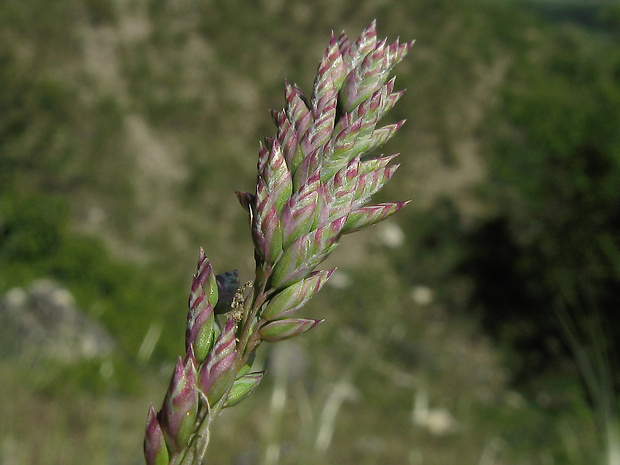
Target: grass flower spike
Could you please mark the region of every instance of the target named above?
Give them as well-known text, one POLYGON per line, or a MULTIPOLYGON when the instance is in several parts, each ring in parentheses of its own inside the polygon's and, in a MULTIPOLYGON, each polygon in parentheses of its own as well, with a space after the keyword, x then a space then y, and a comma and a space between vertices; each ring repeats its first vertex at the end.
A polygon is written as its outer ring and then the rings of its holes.
POLYGON ((277 129, 275 137, 264 140, 259 149, 256 189, 254 193, 238 192, 239 201, 248 213, 255 251, 256 275, 253 281, 242 287, 235 271, 216 276, 205 254, 201 249, 190 293, 186 335, 186 357, 179 360, 161 410, 156 415, 153 408, 149 410, 144 447, 147 464, 203 464, 211 425, 223 408, 238 404, 257 387, 264 373, 250 371, 255 351, 262 342, 278 342, 305 333, 323 321, 299 317, 295 314, 319 291, 334 271, 315 269, 334 250, 343 235, 357 231, 383 220, 401 209, 407 202, 368 203, 391 177, 399 166, 390 164, 396 155, 376 156, 371 153, 391 138, 405 121, 378 126, 380 120, 398 101, 403 92, 394 92, 394 78, 390 79, 391 70, 408 52, 412 44, 378 40, 374 21, 353 44, 344 34, 337 38, 333 35, 320 63, 310 99, 288 81, 285 86, 285 109, 272 113, 277 129))

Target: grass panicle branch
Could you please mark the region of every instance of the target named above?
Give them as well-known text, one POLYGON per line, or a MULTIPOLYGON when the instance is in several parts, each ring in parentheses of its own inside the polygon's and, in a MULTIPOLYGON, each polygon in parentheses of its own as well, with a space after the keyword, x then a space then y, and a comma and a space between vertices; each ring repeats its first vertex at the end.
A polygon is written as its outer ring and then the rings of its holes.
POLYGON ((271 113, 277 128, 275 137, 265 139, 260 145, 255 193, 237 192, 238 199, 248 214, 255 251, 256 273, 253 281, 241 287, 237 271, 216 275, 204 251, 200 250, 196 273, 192 281, 185 339, 186 356, 179 359, 161 409, 157 414, 151 405, 148 415, 144 448, 147 465, 203 464, 212 423, 224 408, 236 405, 252 393, 261 381, 264 373, 251 371, 255 350, 263 342, 278 342, 301 335, 320 324, 324 320, 297 317, 296 313, 324 286, 334 270, 316 270, 317 266, 334 250, 343 235, 358 231, 383 220, 400 210, 407 202, 403 201, 369 204, 370 199, 392 177, 398 166, 390 164, 396 155, 378 156, 371 153, 393 136, 405 121, 379 126, 379 122, 401 97, 402 91, 394 92, 394 78, 390 78, 391 69, 409 52, 413 42, 401 43, 378 39, 374 20, 353 43, 343 33, 337 38, 333 35, 319 65, 311 96, 307 98, 298 87, 287 82, 285 86, 285 109, 271 113))

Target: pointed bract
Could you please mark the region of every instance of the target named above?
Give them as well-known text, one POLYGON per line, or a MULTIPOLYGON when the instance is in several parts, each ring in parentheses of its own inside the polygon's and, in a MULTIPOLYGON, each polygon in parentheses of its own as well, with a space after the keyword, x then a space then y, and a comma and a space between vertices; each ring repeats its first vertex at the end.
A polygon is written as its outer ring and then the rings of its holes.
POLYGON ((350 214, 345 225, 342 230, 344 234, 352 233, 379 222, 394 214, 404 206, 410 202, 408 200, 403 202, 391 202, 368 206, 357 209, 350 214))
MULTIPOLYGON (((200 249, 197 269, 192 286, 192 293, 196 292, 200 286, 203 290, 209 303, 214 307, 216 305, 218 298, 218 289, 213 269, 203 249, 201 247, 200 249)), ((190 308, 192 306, 190 300, 190 308)))
POLYGON ((213 310, 210 305, 206 309, 202 311, 188 322, 188 327, 186 335, 186 351, 192 351, 198 363, 202 363, 205 359, 212 345, 214 339, 215 319, 213 310))
POLYGON ((168 465, 169 461, 169 456, 164 436, 152 404, 151 404, 149 408, 146 427, 146 432, 144 440, 144 453, 147 465, 168 465))
POLYGON ((160 414, 160 419, 168 447, 175 451, 180 451, 186 446, 194 427, 198 409, 198 386, 196 368, 190 358, 184 366, 183 360, 179 358, 167 393, 160 414))
POLYGON ((217 360, 210 364, 204 364, 200 374, 200 384, 208 399, 211 406, 220 400, 228 388, 230 382, 234 379, 236 374, 232 369, 237 357, 237 352, 235 349, 233 352, 217 360))
POLYGON ((399 166, 400 165, 396 164, 367 173, 359 177, 354 196, 354 209, 362 206, 369 200, 371 196, 378 192, 393 175, 399 166))
POLYGON ((298 310, 310 300, 323 286, 327 281, 335 269, 323 270, 314 272, 307 278, 287 287, 272 298, 261 315, 262 319, 269 320, 286 318, 298 310))
POLYGON ((204 361, 213 340, 213 333, 215 324, 213 307, 217 302, 219 293, 216 278, 210 263, 207 258, 202 248, 200 249, 196 275, 194 275, 188 303, 189 307, 187 322, 185 346, 187 352, 191 346, 199 363, 204 361))
POLYGON ((290 319, 278 320, 271 322, 260 328, 259 333, 262 340, 268 342, 277 342, 292 338, 308 331, 325 320, 320 320, 296 318, 297 319, 290 319))
MULTIPOLYGON (((266 150, 261 144, 261 150, 267 151, 266 159, 262 171, 259 166, 259 176, 264 181, 267 194, 272 200, 276 211, 280 212, 284 204, 290 197, 292 193, 292 180, 290 171, 286 163, 281 146, 277 138, 265 142, 270 145, 266 150)), ((259 202, 263 200, 259 198, 259 202)))
POLYGON ((234 318, 229 318, 226 325, 218 337, 205 362, 200 369, 199 378, 200 387, 207 397, 211 406, 221 399, 227 388, 231 379, 236 373, 231 369, 235 362, 237 357, 236 342, 236 323, 234 318))
POLYGON ((253 373, 249 373, 235 380, 233 384, 230 392, 227 397, 225 407, 231 407, 238 404, 250 395, 256 388, 262 379, 265 372, 255 372, 253 373))

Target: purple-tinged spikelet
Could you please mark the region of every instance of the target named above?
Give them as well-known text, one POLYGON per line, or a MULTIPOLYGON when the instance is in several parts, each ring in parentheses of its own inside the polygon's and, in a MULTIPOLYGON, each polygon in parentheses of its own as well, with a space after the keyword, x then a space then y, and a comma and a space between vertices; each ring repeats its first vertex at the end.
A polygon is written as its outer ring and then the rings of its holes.
POLYGON ((233 318, 229 318, 225 327, 220 334, 213 347, 206 361, 201 368, 199 376, 200 380, 200 387, 207 397, 211 406, 219 400, 226 391, 231 375, 233 380, 236 374, 231 369, 236 360, 237 355, 236 344, 236 323, 233 318))
POLYGON ((162 425, 165 438, 170 450, 179 451, 186 446, 193 430, 198 411, 199 399, 196 369, 191 357, 187 359, 186 363, 179 357, 168 391, 165 397, 159 419, 162 425))
POLYGON ((169 456, 163 432, 152 404, 150 404, 148 413, 144 443, 144 452, 147 465, 168 465, 169 461, 169 456))
POLYGON ((186 351, 193 350, 196 360, 200 363, 205 360, 207 354, 210 350, 214 335, 215 320, 214 319, 214 307, 217 303, 218 299, 218 287, 215 275, 211 265, 201 247, 199 255, 197 270, 196 274, 194 275, 188 304, 189 308, 187 319, 186 337, 185 344, 186 351))
POLYGON ((260 328, 259 332, 261 339, 267 342, 277 342, 292 338, 308 331, 325 320, 311 319, 295 318, 293 319, 286 319, 270 322, 260 328))

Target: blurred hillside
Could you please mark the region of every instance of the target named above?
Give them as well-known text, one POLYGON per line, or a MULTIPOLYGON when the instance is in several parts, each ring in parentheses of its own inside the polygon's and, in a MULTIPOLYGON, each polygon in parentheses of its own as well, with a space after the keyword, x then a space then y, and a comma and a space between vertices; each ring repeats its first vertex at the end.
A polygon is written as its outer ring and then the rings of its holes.
POLYGON ((253 266, 247 220, 233 192, 253 189, 258 141, 275 131, 267 110, 282 108, 284 78, 310 93, 314 73, 332 30, 354 37, 375 17, 380 36, 417 40, 408 58, 396 68, 396 87, 409 89, 388 119, 409 121, 382 151, 400 153, 401 167, 381 198, 414 200, 395 220, 343 241, 329 262, 340 271, 305 311, 328 321, 289 349, 297 356, 289 367, 275 352, 264 361, 270 374, 254 396, 223 416, 217 427, 209 464, 267 464, 263 453, 270 440, 281 443, 280 463, 539 464, 606 463, 605 428, 618 417, 614 407, 620 377, 614 344, 620 332, 613 319, 620 306, 620 34, 620 5, 616 2, 588 3, 431 0, 286 2, 279 0, 214 2, 193 0, 3 0, 0 11, 0 295, 47 278, 66 288, 86 315, 100 322, 115 339, 114 354, 68 366, 33 355, 16 355, 0 343, 1 410, 9 420, 0 422, 0 464, 140 463, 141 436, 149 401, 160 403, 176 357, 181 353, 187 294, 199 246, 203 247, 218 272, 239 268, 242 280, 250 279, 253 266), (280 416, 270 405, 271 393, 285 385, 289 400, 280 416))

